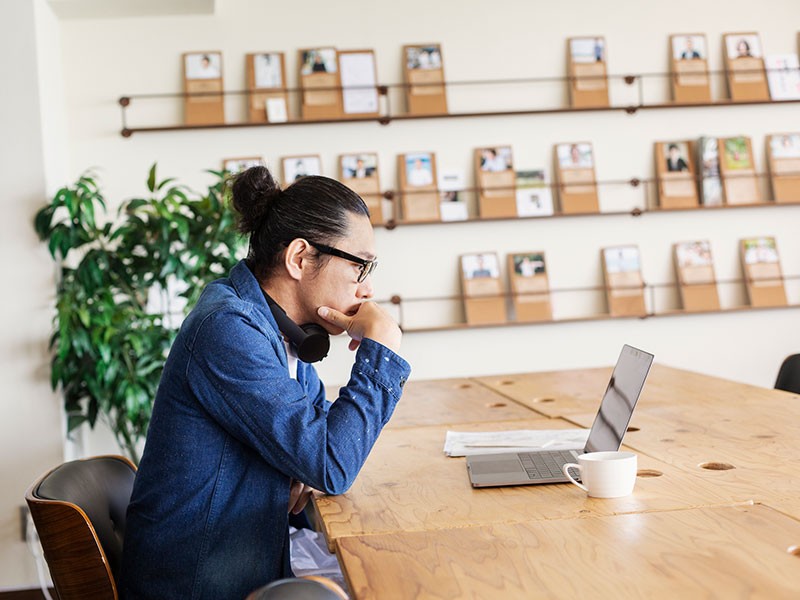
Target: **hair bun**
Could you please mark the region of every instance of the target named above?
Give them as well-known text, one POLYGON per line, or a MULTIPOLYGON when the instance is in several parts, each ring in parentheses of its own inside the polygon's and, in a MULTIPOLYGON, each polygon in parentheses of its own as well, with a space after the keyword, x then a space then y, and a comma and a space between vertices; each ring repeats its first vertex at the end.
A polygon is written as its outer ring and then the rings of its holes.
POLYGON ((239 215, 238 224, 239 231, 245 234, 254 232, 278 196, 282 193, 280 187, 266 167, 262 166, 254 166, 238 174, 234 179, 232 185, 232 203, 234 208, 239 215))

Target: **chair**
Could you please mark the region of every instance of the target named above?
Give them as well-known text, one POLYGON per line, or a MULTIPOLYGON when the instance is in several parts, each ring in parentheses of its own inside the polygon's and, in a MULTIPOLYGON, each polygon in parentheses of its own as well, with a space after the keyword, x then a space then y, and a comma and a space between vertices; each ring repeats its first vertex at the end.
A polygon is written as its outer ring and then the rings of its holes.
POLYGON ((308 575, 300 578, 288 578, 275 581, 252 592, 245 600, 347 600, 348 596, 340 586, 332 580, 325 577, 308 575))
POLYGON ((121 560, 127 506, 130 500, 136 468, 129 460, 121 456, 100 456, 64 463, 40 477, 28 489, 25 496, 37 531, 56 591, 60 600, 81 600, 89 598, 100 600, 114 600, 118 599, 117 584, 121 560))
POLYGON ((783 362, 781 366, 775 384, 773 388, 800 394, 800 354, 795 354, 787 357, 783 362))

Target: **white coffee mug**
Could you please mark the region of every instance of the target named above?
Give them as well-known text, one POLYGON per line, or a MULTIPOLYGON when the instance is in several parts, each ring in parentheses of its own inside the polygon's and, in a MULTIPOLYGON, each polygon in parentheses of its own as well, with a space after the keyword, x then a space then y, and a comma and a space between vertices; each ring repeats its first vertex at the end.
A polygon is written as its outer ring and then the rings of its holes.
POLYGON ((587 492, 589 496, 597 498, 614 498, 626 496, 632 493, 635 484, 637 471, 637 455, 631 452, 617 451, 586 453, 578 456, 578 464, 568 463, 563 466, 563 471, 565 475, 571 482, 587 492), (577 482, 570 473, 569 469, 579 470, 582 483, 577 482))

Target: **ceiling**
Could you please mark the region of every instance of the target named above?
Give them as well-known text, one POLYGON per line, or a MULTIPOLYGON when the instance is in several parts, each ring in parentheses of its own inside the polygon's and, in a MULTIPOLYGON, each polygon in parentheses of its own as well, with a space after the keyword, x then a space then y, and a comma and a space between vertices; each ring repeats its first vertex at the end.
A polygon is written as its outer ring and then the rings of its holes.
POLYGON ((209 15, 214 13, 216 0, 47 0, 57 16, 64 19, 114 18, 177 15, 209 15))

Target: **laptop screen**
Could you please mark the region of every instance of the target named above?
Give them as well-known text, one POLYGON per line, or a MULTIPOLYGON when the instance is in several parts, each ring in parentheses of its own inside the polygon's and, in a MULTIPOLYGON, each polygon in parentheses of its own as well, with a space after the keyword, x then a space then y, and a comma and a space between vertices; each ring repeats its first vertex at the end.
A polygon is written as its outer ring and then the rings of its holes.
POLYGON ((653 355, 630 346, 624 345, 607 387, 587 440, 585 452, 608 451, 617 451, 621 444, 653 360, 653 355))

